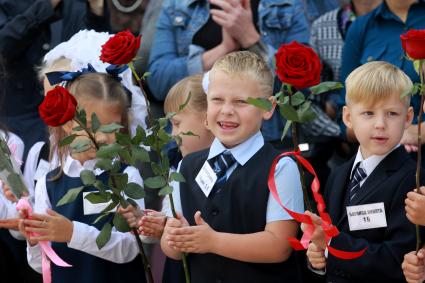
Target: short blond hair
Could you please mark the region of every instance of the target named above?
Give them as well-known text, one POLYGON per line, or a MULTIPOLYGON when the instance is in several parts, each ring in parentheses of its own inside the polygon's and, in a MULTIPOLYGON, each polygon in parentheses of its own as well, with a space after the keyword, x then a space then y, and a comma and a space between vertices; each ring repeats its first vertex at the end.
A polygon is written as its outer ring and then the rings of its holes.
POLYGON ((215 62, 210 72, 213 74, 216 70, 222 71, 230 75, 249 75, 258 81, 260 89, 264 97, 270 97, 273 93, 273 75, 270 69, 262 58, 254 53, 247 51, 236 51, 228 54, 222 57, 215 62))
MULTIPOLYGON (((373 105, 390 97, 395 94, 400 95, 412 89, 413 84, 410 78, 401 70, 397 67, 389 63, 381 61, 372 61, 374 62, 369 62, 355 69, 347 78, 345 82, 346 90, 346 102, 348 106, 351 103, 362 103, 366 105, 373 105)), ((409 106, 410 100, 410 96, 408 95, 400 99, 405 102, 406 106, 409 106)))
POLYGON ((185 103, 190 93, 191 96, 189 101, 183 111, 186 109, 191 111, 192 110, 197 112, 202 113, 206 112, 207 108, 207 102, 206 95, 202 87, 202 80, 203 76, 201 74, 197 75, 193 75, 185 78, 181 80, 172 87, 169 91, 164 102, 164 109, 165 113, 178 112, 180 105, 185 103))

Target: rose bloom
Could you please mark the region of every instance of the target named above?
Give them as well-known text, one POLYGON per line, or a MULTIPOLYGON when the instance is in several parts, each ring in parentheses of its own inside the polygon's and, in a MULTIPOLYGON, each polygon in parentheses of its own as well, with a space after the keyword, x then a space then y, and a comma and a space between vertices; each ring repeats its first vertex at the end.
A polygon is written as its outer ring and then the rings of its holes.
POLYGON ((72 94, 70 94, 68 90, 61 86, 57 86, 48 92, 45 97, 43 101, 39 106, 39 113, 42 120, 49 126, 55 127, 60 126, 73 119, 75 115, 77 104, 77 102, 72 94))
POLYGON ((288 44, 282 44, 275 55, 276 63, 276 73, 281 81, 284 83, 290 84, 298 90, 310 87, 320 83, 320 76, 322 68, 322 65, 318 56, 313 49, 294 41, 288 44))
POLYGON ((129 31, 127 30, 118 33, 109 39, 102 47, 101 53, 100 60, 107 63, 118 65, 124 64, 128 64, 135 57, 140 46, 141 39, 140 35, 136 37, 129 31))
POLYGON ((410 30, 406 33, 401 35, 400 37, 402 42, 402 46, 404 50, 410 58, 415 59, 413 60, 425 59, 425 30, 410 30))

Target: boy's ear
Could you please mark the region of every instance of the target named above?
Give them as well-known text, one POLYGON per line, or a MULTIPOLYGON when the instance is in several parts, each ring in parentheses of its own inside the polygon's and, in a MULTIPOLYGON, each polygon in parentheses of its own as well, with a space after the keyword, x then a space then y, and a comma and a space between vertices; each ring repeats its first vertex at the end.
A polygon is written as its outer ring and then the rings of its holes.
POLYGON ((407 110, 405 126, 405 130, 406 129, 411 125, 414 115, 413 107, 410 106, 407 110))
POLYGON ((263 120, 269 120, 272 116, 276 107, 276 100, 274 96, 270 96, 268 99, 272 104, 272 109, 268 111, 263 111, 263 120))
POLYGON ((342 115, 343 121, 346 126, 346 127, 351 129, 352 128, 351 117, 350 108, 347 106, 343 106, 343 113, 342 115))

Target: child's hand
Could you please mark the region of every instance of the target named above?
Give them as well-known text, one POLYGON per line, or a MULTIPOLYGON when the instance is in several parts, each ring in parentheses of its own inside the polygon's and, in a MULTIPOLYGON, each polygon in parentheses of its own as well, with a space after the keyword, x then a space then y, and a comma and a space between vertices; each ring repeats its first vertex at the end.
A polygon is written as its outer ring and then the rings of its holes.
POLYGON ((30 246, 33 246, 37 244, 38 242, 31 239, 30 238, 26 230, 27 225, 25 225, 24 220, 28 217, 28 213, 27 210, 19 210, 19 218, 18 229, 21 234, 26 238, 30 246))
POLYGON ((409 192, 405 201, 405 205, 406 215, 407 217, 412 223, 424 226, 425 224, 425 187, 420 187, 420 190, 421 194, 420 194, 416 192, 409 192))
MULTIPOLYGON (((324 250, 326 247, 326 236, 321 225, 322 225, 322 221, 320 217, 313 213, 309 211, 306 211, 305 214, 309 215, 311 218, 313 222, 314 226, 314 231, 312 235, 311 241, 318 247, 319 247, 324 250)), ((302 224, 301 229, 304 231, 306 229, 306 225, 302 224)))
POLYGON ((5 197, 5 198, 14 203, 18 201, 17 197, 13 194, 9 186, 5 183, 3 183, 3 193, 5 197))
POLYGON ((201 217, 201 212, 197 211, 194 217, 196 226, 191 226, 179 228, 171 229, 168 231, 166 238, 169 246, 181 252, 192 253, 205 253, 212 252, 212 245, 214 242, 214 234, 216 233, 201 217))
POLYGON ((25 230, 27 233, 30 232, 38 233, 38 235, 30 237, 30 240, 37 241, 69 242, 71 240, 73 231, 73 223, 65 217, 50 209, 47 211, 47 215, 41 214, 31 214, 31 219, 24 220, 25 230))
POLYGON ((165 225, 167 219, 164 213, 155 211, 153 210, 145 210, 146 214, 141 219, 138 224, 139 224, 139 233, 145 236, 154 237, 160 239, 163 233, 165 225))
POLYGON ((138 224, 143 215, 143 212, 137 207, 136 209, 134 206, 130 205, 125 208, 119 207, 117 212, 121 214, 127 221, 128 225, 132 228, 137 228, 138 226, 138 224))
POLYGON ((403 272, 407 282, 410 283, 422 283, 425 279, 425 272, 424 265, 425 251, 424 249, 421 249, 416 256, 414 251, 413 251, 405 255, 404 258, 402 265, 403 272))
POLYGON ((324 249, 320 248, 316 245, 314 243, 310 243, 306 253, 307 256, 309 261, 314 269, 320 270, 325 268, 326 266, 326 258, 324 254, 324 249))

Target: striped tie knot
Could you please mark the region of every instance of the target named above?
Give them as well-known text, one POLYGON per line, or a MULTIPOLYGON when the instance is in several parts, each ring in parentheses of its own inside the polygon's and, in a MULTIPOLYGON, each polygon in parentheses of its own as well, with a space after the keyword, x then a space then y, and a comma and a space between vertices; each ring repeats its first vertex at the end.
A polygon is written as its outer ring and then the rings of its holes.
POLYGON ((226 150, 214 158, 210 160, 210 165, 212 162, 212 167, 217 176, 217 179, 216 184, 221 184, 225 182, 226 180, 226 173, 229 168, 233 165, 234 165, 236 161, 230 151, 226 150))
POLYGON ((358 162, 356 165, 352 175, 352 177, 349 184, 350 200, 350 201, 355 197, 358 192, 360 188, 360 184, 362 180, 364 180, 367 176, 367 175, 364 169, 360 167, 361 162, 358 162))

